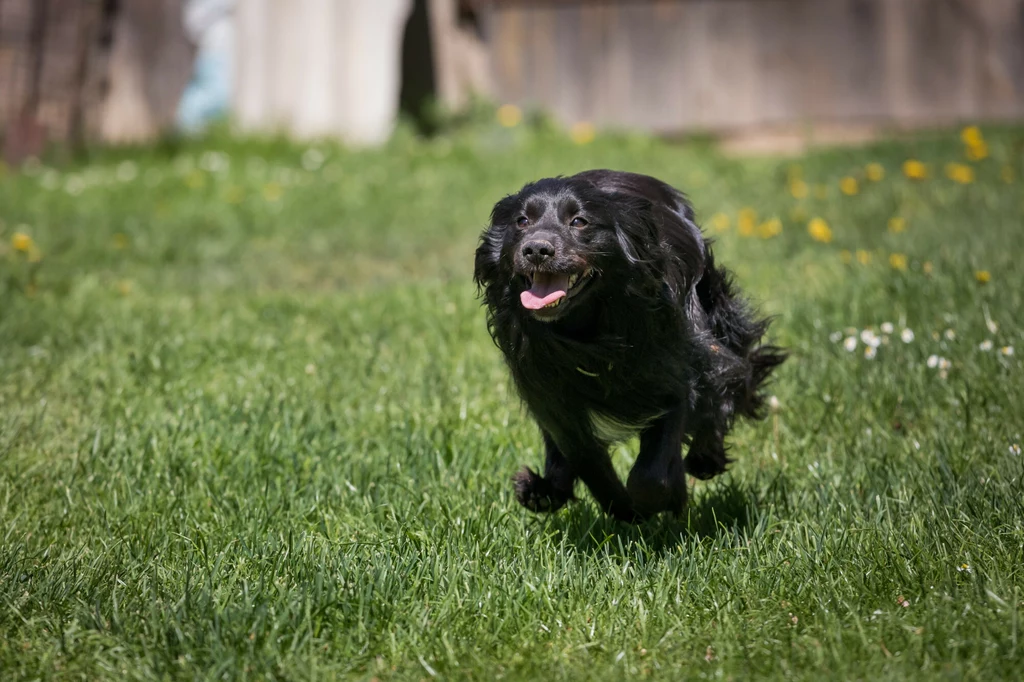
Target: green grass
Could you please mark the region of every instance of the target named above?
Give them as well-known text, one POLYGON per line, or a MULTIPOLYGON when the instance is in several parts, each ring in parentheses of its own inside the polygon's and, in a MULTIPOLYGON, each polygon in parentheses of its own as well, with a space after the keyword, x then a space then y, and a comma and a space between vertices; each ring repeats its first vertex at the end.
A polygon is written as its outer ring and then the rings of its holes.
MULTIPOLYGON (((973 164, 977 181, 962 186, 945 177, 944 163, 965 158, 957 132, 927 134, 857 150, 822 151, 791 161, 725 159, 706 146, 611 134, 579 147, 551 130, 477 125, 425 143, 402 133, 384 150, 360 152, 221 138, 134 152, 106 152, 70 168, 31 167, 0 180, 0 679, 489 679, 1017 678, 1024 663, 1024 455, 1024 386, 1022 129, 985 130, 991 156, 973 164), (540 437, 511 390, 499 353, 490 342, 470 278, 476 238, 495 200, 535 177, 602 166, 652 173, 689 191, 709 232, 713 214, 729 216, 730 228, 716 232, 718 258, 776 321, 772 337, 793 351, 772 387, 781 407, 765 423, 739 425, 731 438, 736 465, 716 482, 694 485, 688 516, 626 527, 601 516, 587 498, 553 517, 535 517, 516 507, 508 478, 520 465, 541 463, 540 437), (896 327, 871 360, 833 340, 888 321, 896 327), (782 233, 770 239, 738 235, 737 216, 745 206, 782 221, 782 233), (911 182, 899 169, 911 156, 929 164, 930 178, 911 182), (829 222, 832 243, 813 242, 805 226, 815 216, 829 222), (789 196, 787 180, 800 174, 811 189, 805 200, 789 196), (862 179, 856 196, 841 194, 838 181, 848 174, 862 179), (868 161, 886 167, 882 182, 863 179, 868 161), (15 251, 14 233, 28 234, 35 249, 15 251), (892 216, 906 218, 904 233, 886 231, 892 216), (890 254, 906 255, 906 270, 891 267, 890 254)), ((617 451, 617 465, 628 467, 636 446, 617 451)))

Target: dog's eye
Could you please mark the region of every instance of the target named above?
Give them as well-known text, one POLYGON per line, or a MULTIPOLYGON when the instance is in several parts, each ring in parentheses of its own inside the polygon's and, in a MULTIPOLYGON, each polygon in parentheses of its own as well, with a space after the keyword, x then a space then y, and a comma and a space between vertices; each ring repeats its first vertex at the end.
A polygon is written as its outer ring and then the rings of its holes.
POLYGON ((571 227, 581 228, 586 226, 589 223, 581 217, 575 217, 570 223, 571 227))
POLYGON ((528 218, 524 216, 520 216, 516 221, 517 226, 522 228, 526 226, 529 222, 528 218))

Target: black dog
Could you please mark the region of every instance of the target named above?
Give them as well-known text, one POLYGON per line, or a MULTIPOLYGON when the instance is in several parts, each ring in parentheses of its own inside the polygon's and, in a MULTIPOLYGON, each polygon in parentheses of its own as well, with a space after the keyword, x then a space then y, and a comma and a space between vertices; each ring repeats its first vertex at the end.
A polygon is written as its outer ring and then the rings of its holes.
POLYGON ((539 180, 497 203, 475 256, 475 277, 487 308, 490 333, 504 355, 519 392, 542 430, 546 452, 543 477, 527 467, 514 478, 518 501, 530 510, 552 512, 573 499, 574 480, 581 478, 602 508, 620 520, 636 521, 661 511, 681 511, 687 499, 685 473, 704 480, 724 472, 729 461, 723 440, 736 415, 759 418, 763 401, 759 386, 786 355, 777 347, 759 344, 770 321, 754 317, 733 289, 728 271, 715 266, 709 244, 695 223, 693 209, 680 192, 649 176, 595 169, 571 177, 539 180), (641 450, 624 487, 613 469, 607 446, 639 432, 641 450), (684 442, 690 445, 685 461, 680 454, 684 442))

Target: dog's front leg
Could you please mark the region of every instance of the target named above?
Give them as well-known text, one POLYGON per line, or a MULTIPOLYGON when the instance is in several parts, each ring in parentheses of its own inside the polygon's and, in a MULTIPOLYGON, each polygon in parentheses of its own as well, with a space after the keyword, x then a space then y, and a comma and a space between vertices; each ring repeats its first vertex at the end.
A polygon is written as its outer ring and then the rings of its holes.
POLYGON ((636 509, 629 494, 616 473, 606 446, 595 441, 574 449, 573 454, 581 480, 585 483, 601 509, 618 520, 633 523, 643 520, 646 514, 636 509))
POLYGON ((659 418, 640 434, 640 452, 627 480, 627 489, 635 510, 645 515, 666 511, 681 512, 685 506, 687 498, 685 472, 681 451, 686 427, 686 410, 681 406, 659 418))
POLYGON ((521 505, 534 512, 554 512, 560 509, 569 501, 574 500, 573 488, 577 475, 575 468, 561 451, 547 432, 543 431, 545 451, 544 477, 527 467, 513 477, 517 499, 521 505))

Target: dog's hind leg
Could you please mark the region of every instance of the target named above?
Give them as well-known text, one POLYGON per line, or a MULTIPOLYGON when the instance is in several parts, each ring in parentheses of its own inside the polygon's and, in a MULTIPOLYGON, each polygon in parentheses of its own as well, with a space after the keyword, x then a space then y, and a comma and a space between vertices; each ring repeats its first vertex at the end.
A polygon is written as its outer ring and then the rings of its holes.
POLYGON ((685 471, 681 453, 685 430, 685 409, 681 406, 661 417, 641 433, 639 455, 629 475, 626 487, 635 509, 645 515, 666 511, 681 512, 685 506, 687 498, 685 471))
POLYGON ((698 479, 707 480, 725 472, 730 461, 726 453, 723 437, 720 430, 709 424, 697 429, 684 462, 686 472, 698 479))
POLYGON ((529 468, 525 468, 513 477, 517 499, 521 505, 535 512, 556 512, 569 501, 576 499, 573 493, 573 488, 577 475, 575 468, 559 449, 547 432, 543 432, 545 448, 545 464, 543 477, 529 468))

